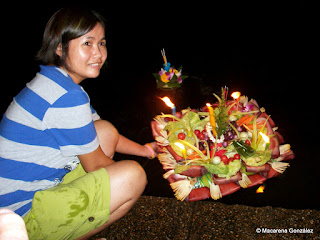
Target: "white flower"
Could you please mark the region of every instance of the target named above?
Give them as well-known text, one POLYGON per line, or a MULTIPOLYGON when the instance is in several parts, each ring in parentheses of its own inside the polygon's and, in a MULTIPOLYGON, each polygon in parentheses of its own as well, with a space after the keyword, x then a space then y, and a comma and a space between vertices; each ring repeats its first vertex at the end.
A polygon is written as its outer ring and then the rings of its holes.
POLYGON ((180 77, 182 73, 182 69, 178 72, 174 74, 179 78, 180 77))
POLYGON ((154 119, 158 124, 159 129, 164 129, 167 124, 168 124, 162 117, 158 115, 158 117, 157 115, 154 119))

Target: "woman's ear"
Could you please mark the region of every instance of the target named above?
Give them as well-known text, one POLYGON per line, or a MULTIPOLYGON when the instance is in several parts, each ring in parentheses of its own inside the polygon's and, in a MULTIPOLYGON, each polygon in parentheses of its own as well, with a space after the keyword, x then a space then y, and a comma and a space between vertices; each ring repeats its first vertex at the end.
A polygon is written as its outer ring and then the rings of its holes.
POLYGON ((60 42, 56 50, 56 53, 61 59, 62 55, 62 46, 60 42))

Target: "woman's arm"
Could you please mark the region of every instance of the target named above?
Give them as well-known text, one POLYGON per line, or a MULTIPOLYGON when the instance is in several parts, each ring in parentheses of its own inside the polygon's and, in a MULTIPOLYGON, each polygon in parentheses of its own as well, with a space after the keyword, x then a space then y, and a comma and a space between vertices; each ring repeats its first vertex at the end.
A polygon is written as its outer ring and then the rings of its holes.
POLYGON ((78 157, 83 167, 86 172, 90 172, 101 169, 102 168, 115 162, 114 161, 114 160, 107 156, 105 154, 102 150, 100 146, 93 152, 87 154, 79 155, 78 157))
POLYGON ((119 153, 138 156, 144 157, 148 157, 147 158, 151 157, 150 152, 144 145, 141 145, 119 134, 119 138, 118 143, 115 150, 119 153))
POLYGON ((150 150, 150 148, 154 150, 158 148, 155 142, 151 143, 149 148, 143 145, 141 145, 119 134, 115 127, 109 122, 101 119, 94 122, 95 128, 99 139, 100 145, 96 150, 90 153, 78 156, 85 171, 88 172, 94 171, 113 163, 112 158, 115 152, 118 152, 124 154, 140 156, 149 158, 157 155, 155 151, 150 150))

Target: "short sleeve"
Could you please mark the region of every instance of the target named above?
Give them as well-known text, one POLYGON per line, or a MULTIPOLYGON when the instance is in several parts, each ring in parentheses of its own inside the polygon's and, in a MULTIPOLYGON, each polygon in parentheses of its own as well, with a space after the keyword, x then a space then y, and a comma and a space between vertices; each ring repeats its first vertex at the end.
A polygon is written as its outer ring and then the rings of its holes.
POLYGON ((55 102, 47 111, 44 117, 43 121, 46 126, 46 131, 48 131, 56 141, 63 155, 68 156, 80 155, 92 152, 98 148, 99 143, 93 121, 92 107, 90 105, 89 99, 86 93, 81 90, 75 90, 67 93, 55 102))
POLYGON ((100 118, 100 117, 94 108, 90 105, 92 114, 92 117, 93 121, 99 120, 100 118))

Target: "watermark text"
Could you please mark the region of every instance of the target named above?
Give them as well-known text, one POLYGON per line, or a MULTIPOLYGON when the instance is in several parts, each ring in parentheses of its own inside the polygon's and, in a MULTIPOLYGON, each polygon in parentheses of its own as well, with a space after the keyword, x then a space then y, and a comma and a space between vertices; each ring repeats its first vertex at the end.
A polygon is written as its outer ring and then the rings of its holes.
POLYGON ((313 229, 307 228, 266 228, 262 227, 260 228, 256 228, 256 233, 261 234, 259 233, 266 234, 274 234, 293 233, 309 234, 313 234, 313 229))

